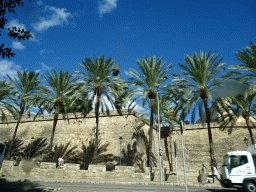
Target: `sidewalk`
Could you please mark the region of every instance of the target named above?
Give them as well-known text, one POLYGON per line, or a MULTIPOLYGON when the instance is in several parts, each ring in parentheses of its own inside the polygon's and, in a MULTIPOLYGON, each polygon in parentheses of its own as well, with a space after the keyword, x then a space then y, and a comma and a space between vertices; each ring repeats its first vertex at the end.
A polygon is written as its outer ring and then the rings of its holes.
MULTIPOLYGON (((139 182, 141 181, 131 181, 127 182, 127 181, 107 180, 103 180, 83 179, 43 179, 25 178, 17 178, 5 177, 6 180, 12 182, 19 181, 23 181, 26 179, 27 179, 32 182, 43 183, 84 183, 99 184, 103 184, 122 185, 140 185, 159 186, 177 186, 181 187, 184 186, 185 188, 185 183, 172 183, 163 181, 162 183, 154 181, 145 182, 145 181, 139 182)), ((187 183, 188 187, 198 187, 209 188, 207 187, 216 188, 222 188, 222 186, 218 183, 209 183, 202 185, 204 184, 196 183, 187 183)))

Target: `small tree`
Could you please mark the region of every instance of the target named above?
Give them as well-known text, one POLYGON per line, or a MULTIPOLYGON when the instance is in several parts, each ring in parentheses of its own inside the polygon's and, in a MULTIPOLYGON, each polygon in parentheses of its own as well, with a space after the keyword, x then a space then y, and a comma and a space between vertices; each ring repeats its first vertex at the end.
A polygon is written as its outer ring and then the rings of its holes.
MULTIPOLYGON (((0 0, 0 28, 8 30, 9 31, 8 36, 11 38, 16 39, 16 37, 19 41, 22 40, 28 39, 32 37, 32 35, 30 32, 23 29, 18 28, 15 26, 12 27, 12 29, 8 28, 6 29, 5 26, 8 22, 8 21, 5 17, 5 16, 7 12, 16 14, 15 13, 15 10, 16 6, 20 7, 22 6, 23 8, 23 1, 21 0, 0 0)), ((0 54, 2 57, 3 58, 7 57, 9 58, 11 57, 9 56, 14 57, 15 53, 11 52, 11 48, 4 48, 4 44, 3 43, 0 47, 0 54)), ((33 1, 34 0, 29 0, 29 2, 33 1)), ((0 34, 1 36, 1 32, 0 30, 0 34)))

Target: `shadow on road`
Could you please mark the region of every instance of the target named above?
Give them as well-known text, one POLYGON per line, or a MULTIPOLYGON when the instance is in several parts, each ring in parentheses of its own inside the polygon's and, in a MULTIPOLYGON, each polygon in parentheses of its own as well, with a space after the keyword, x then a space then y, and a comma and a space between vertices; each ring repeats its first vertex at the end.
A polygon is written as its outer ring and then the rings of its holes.
POLYGON ((46 192, 47 191, 41 188, 37 188, 38 186, 37 184, 29 182, 28 180, 14 182, 10 182, 5 179, 1 179, 0 177, 0 191, 9 192, 44 192, 42 191, 46 192))
POLYGON ((225 189, 221 188, 223 189, 206 189, 207 191, 212 192, 238 192, 238 190, 236 189, 225 189))

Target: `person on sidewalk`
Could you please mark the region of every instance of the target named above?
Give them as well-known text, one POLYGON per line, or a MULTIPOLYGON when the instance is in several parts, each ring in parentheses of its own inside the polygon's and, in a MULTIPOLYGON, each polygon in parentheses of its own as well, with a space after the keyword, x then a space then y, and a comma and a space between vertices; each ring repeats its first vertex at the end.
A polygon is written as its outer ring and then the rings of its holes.
POLYGON ((204 165, 203 163, 202 166, 202 183, 205 184, 206 182, 206 174, 207 170, 205 166, 204 165))
POLYGON ((62 156, 61 161, 61 167, 63 170, 64 164, 64 160, 62 156))
POLYGON ((61 167, 62 158, 60 156, 58 159, 58 167, 56 168, 60 169, 61 167))
POLYGON ((217 168, 212 164, 211 163, 212 172, 213 184, 214 182, 214 178, 216 178, 220 183, 219 177, 218 179, 218 175, 217 168))

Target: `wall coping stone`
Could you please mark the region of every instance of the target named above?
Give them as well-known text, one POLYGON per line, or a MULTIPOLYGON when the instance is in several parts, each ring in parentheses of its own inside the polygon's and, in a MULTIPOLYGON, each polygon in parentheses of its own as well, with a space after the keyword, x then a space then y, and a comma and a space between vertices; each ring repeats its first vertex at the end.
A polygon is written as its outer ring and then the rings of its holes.
POLYGON ((56 163, 46 162, 41 162, 40 167, 42 169, 56 169, 56 163))
MULTIPOLYGON (((38 115, 34 120, 35 115, 23 115, 22 120, 21 118, 21 123, 26 122, 31 122, 48 121, 53 121, 54 119, 54 115, 38 115)), ((95 113, 93 112, 91 112, 85 116, 81 113, 77 113, 73 114, 74 113, 69 113, 65 116, 61 115, 59 115, 58 120, 65 120, 76 119, 91 118, 95 118, 95 113)), ((126 109, 121 110, 122 114, 121 115, 115 110, 110 110, 108 115, 106 112, 101 112, 99 113, 99 117, 119 116, 130 115, 134 115, 138 113, 134 110, 130 111, 126 109)), ((14 123, 17 123, 17 119, 11 117, 7 119, 7 122, 0 122, 0 124, 14 123)))
POLYGON ((66 170, 80 170, 80 164, 77 164, 65 163, 63 169, 66 170))
POLYGON ((96 173, 101 172, 106 172, 106 166, 104 165, 89 165, 88 167, 88 171, 94 173, 95 173, 98 172, 96 173))
POLYGON ((14 162, 9 160, 4 160, 2 163, 2 167, 10 167, 14 166, 14 162))
POLYGON ((135 168, 132 166, 115 166, 115 172, 120 173, 134 173, 135 172, 135 168))

